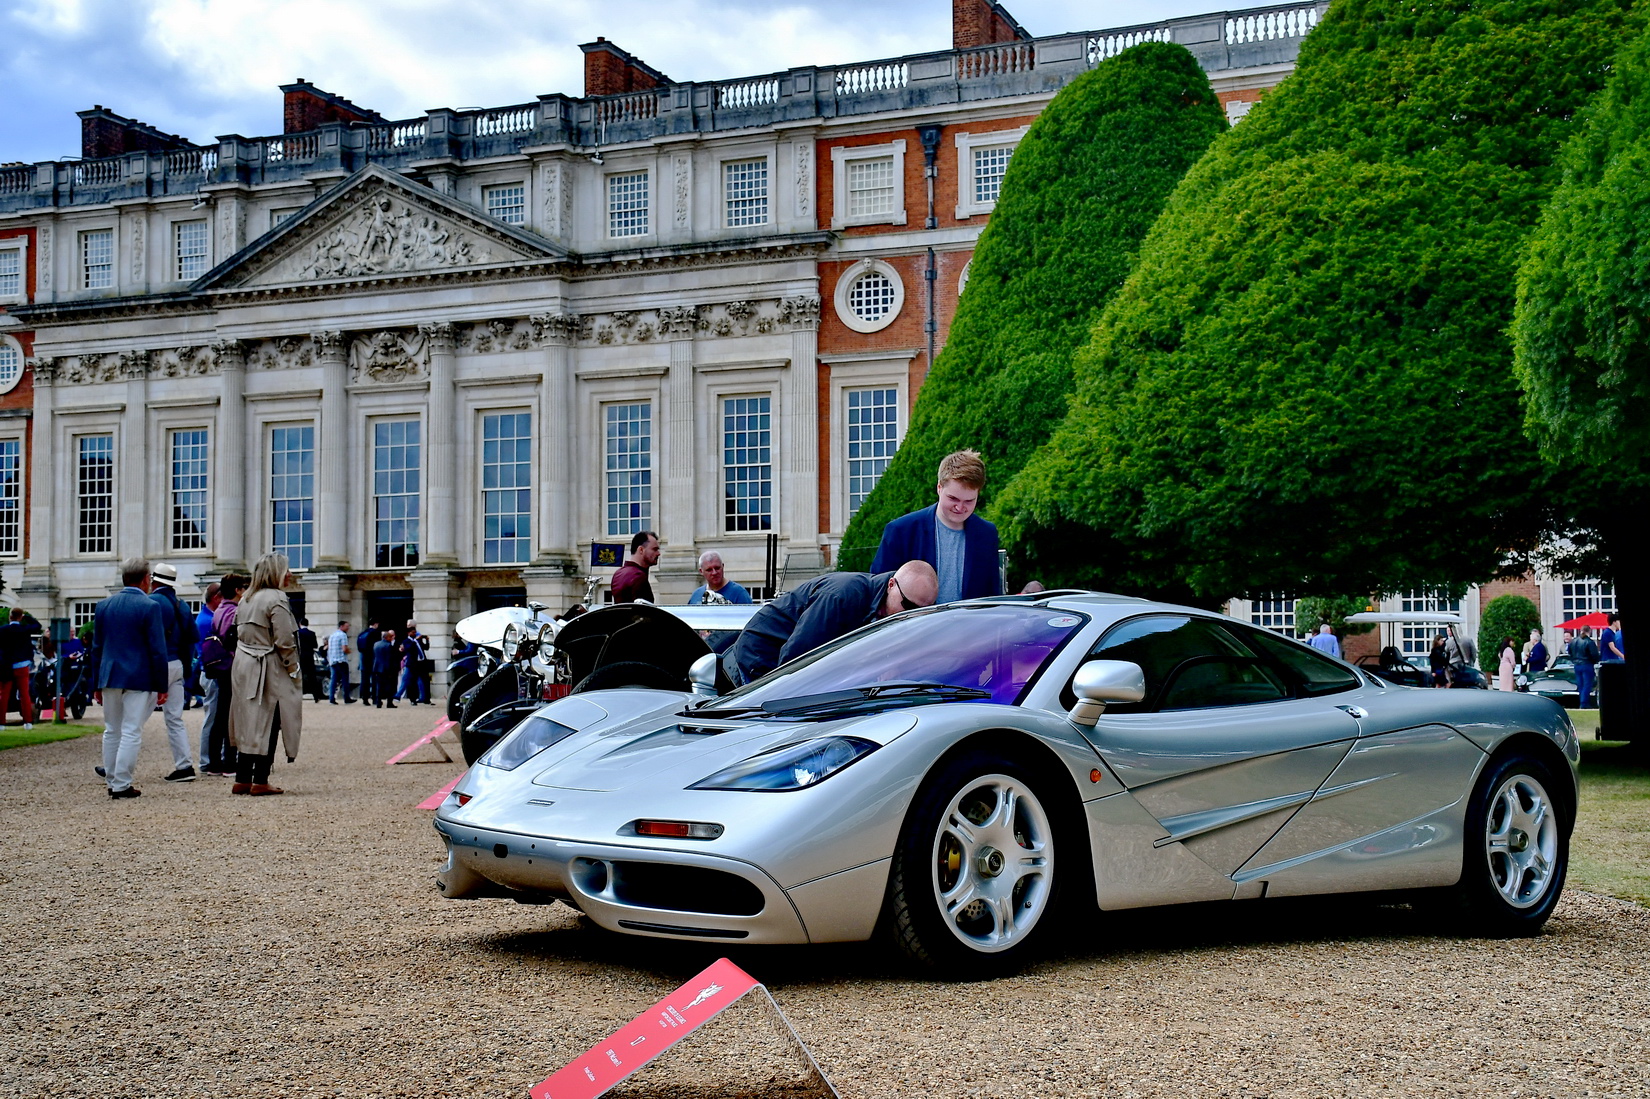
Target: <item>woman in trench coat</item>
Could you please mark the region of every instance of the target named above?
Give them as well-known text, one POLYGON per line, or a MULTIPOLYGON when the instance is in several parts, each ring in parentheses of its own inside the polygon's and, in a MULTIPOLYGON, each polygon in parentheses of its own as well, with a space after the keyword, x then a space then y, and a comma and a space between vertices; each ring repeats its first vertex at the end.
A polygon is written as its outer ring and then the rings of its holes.
POLYGON ((278 733, 290 763, 297 755, 301 731, 301 699, 296 622, 282 587, 290 577, 287 556, 269 552, 253 565, 250 587, 241 600, 235 618, 237 642, 230 678, 230 738, 239 754, 233 794, 278 795, 284 791, 268 783, 278 733))

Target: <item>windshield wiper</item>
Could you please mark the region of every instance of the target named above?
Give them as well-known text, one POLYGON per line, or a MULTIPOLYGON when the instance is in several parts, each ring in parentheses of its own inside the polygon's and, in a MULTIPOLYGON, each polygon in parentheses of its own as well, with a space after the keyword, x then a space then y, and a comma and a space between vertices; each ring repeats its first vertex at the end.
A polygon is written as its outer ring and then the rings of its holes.
POLYGON ((794 714, 885 699, 920 697, 943 697, 948 701, 965 701, 991 698, 991 692, 982 689, 941 683, 912 683, 882 684, 795 698, 775 700, 763 704, 762 710, 775 714, 794 714))

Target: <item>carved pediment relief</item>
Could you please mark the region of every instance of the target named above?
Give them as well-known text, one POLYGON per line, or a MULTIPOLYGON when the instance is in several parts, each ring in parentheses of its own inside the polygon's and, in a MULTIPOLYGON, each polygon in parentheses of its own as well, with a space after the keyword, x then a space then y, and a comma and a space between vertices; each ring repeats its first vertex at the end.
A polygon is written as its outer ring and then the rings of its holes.
POLYGON ((497 223, 430 189, 372 166, 345 182, 319 204, 253 244, 202 289, 249 289, 447 272, 493 264, 544 262, 563 258, 554 246, 518 229, 497 223))

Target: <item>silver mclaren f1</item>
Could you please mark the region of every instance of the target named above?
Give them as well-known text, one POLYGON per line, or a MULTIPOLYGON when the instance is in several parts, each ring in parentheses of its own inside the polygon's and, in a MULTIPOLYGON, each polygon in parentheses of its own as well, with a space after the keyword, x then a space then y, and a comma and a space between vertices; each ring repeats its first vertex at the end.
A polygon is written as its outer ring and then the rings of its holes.
MULTIPOLYGON (((439 808, 434 824, 448 850, 437 884, 447 897, 567 902, 607 930, 644 936, 746 943, 809 943, 889 937, 915 962, 946 978, 982 977, 1020 965, 1065 917, 1154 905, 1388 890, 1437 901, 1440 916, 1479 935, 1536 934, 1560 899, 1577 799, 1578 738, 1563 711, 1549 700, 1524 694, 1417 689, 1390 683, 1286 638, 1210 612, 1099 593, 1059 592, 958 603, 903 613, 858 630, 735 691, 716 698, 710 657, 681 672, 686 651, 674 646, 668 684, 580 692, 541 707, 482 756, 439 808)), ((584 626, 612 663, 647 663, 648 631, 632 616, 610 635, 595 629, 600 610, 584 626)))

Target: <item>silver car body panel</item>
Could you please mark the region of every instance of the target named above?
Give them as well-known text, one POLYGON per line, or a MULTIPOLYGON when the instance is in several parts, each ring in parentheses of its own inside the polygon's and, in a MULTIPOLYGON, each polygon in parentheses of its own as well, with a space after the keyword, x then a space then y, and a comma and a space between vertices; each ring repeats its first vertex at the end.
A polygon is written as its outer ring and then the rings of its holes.
POLYGON ((1575 764, 1580 750, 1566 716, 1547 700, 1491 692, 1431 691, 1372 682, 1322 697, 1166 713, 1104 714, 1092 729, 1070 722, 1060 699, 1076 670, 1111 626, 1144 613, 1220 616, 1119 597, 1059 594, 1034 606, 1089 618, 1028 686, 1019 705, 951 701, 820 720, 694 715, 690 694, 636 689, 594 692, 549 703, 538 715, 577 731, 508 772, 478 763, 437 811, 436 827, 449 844, 449 864, 440 877, 447 896, 535 895, 566 898, 603 926, 631 933, 680 938, 726 937, 748 942, 846 941, 869 937, 882 908, 892 855, 923 780, 962 743, 1022 759, 1048 776, 1048 796, 1084 818, 1096 900, 1104 910, 1223 899, 1448 885, 1460 873, 1462 824, 1469 792, 1486 762, 1510 736, 1534 736, 1575 764), (784 792, 692 789, 693 783, 768 749, 829 735, 862 738, 879 747, 814 786, 784 792), (703 898, 620 895, 601 867, 663 867, 659 874, 728 874, 762 903, 759 913, 693 911, 703 898), (636 835, 638 819, 720 824, 714 840, 636 835))

